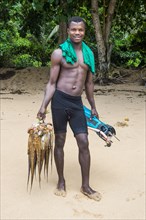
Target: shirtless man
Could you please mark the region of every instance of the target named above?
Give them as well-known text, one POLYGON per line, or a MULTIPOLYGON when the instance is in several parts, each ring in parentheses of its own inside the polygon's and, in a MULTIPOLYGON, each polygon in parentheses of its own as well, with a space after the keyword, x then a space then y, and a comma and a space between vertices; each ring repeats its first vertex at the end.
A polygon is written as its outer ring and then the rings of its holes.
POLYGON ((94 86, 92 80, 93 72, 92 74, 87 64, 84 63, 84 59, 82 49, 82 41, 84 37, 85 33, 85 23, 83 19, 79 17, 74 17, 69 20, 67 31, 70 41, 73 46, 75 52, 77 57, 77 61, 72 64, 67 62, 64 56, 61 48, 54 50, 51 56, 51 63, 50 76, 49 81, 46 87, 44 98, 40 109, 37 115, 38 118, 43 119, 45 118, 46 109, 51 100, 51 105, 52 115, 55 137, 55 142, 54 155, 56 167, 58 175, 58 181, 57 188, 55 193, 56 195, 65 196, 66 194, 66 188, 64 174, 64 146, 66 138, 66 126, 68 122, 73 132, 76 139, 79 151, 79 161, 81 168, 82 179, 81 192, 90 198, 99 201, 101 197, 100 193, 92 189, 89 184, 90 164, 90 154, 88 146, 88 134, 85 116, 84 117, 83 106, 81 98, 84 87, 86 94, 87 98, 90 105, 92 114, 98 116, 93 95, 94 86))

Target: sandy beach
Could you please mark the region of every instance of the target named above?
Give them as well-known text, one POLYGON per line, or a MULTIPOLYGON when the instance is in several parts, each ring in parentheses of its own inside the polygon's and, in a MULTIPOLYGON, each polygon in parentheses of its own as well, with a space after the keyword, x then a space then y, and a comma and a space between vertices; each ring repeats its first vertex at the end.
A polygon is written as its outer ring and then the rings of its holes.
MULTIPOLYGON (((77 219, 125 220, 146 220, 145 209, 145 149, 146 141, 145 137, 146 111, 146 105, 145 101, 146 87, 138 84, 137 82, 105 86, 101 86, 95 85, 95 99, 98 112, 101 120, 113 126, 116 130, 119 141, 112 137, 113 143, 111 147, 105 147, 104 141, 98 137, 95 132, 89 130, 89 136, 91 159, 91 163, 90 182, 91 186, 102 194, 102 198, 100 202, 93 201, 85 196, 80 192, 81 180, 81 176, 80 167, 78 161, 78 149, 72 132, 68 126, 67 138, 64 151, 65 153, 65 174, 67 189, 67 195, 64 199, 53 194, 57 183, 57 176, 54 161, 53 162, 52 173, 50 168, 48 183, 42 174, 41 189, 39 188, 38 179, 34 179, 33 187, 30 194, 27 190, 27 182, 28 162, 27 149, 28 135, 27 130, 36 120, 36 116, 43 98, 45 86, 48 80, 48 70, 44 68, 43 75, 41 71, 31 73, 28 69, 21 74, 19 71, 11 77, 1 80, 1 94, 0 98, 1 110, 1 205, 1 220, 18 220, 77 219), (127 120, 124 125, 125 119, 127 120)), ((51 122, 50 105, 48 109, 47 121, 51 122)), ((90 107, 83 92, 83 103, 88 107, 90 107)))

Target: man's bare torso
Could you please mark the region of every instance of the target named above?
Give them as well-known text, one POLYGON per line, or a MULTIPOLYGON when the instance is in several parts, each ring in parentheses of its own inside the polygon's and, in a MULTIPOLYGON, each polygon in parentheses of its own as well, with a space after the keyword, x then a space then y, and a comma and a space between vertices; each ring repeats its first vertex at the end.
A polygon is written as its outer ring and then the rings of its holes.
POLYGON ((68 94, 75 96, 79 96, 82 94, 86 78, 88 70, 89 70, 87 65, 85 63, 84 65, 83 57, 81 49, 80 51, 76 52, 78 58, 76 63, 72 64, 74 65, 66 63, 65 57, 64 59, 63 56, 60 62, 60 71, 56 86, 57 89, 62 91, 68 94))

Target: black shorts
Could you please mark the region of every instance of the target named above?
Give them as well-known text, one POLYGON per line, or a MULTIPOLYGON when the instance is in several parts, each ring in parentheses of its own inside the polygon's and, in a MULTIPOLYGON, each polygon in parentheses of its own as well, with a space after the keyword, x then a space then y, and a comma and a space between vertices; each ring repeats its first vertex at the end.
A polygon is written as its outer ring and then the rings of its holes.
POLYGON ((59 90, 56 90, 52 98, 51 104, 52 116, 53 124, 54 128, 54 132, 57 134, 58 133, 66 133, 67 129, 67 124, 68 122, 70 126, 75 136, 76 135, 80 133, 88 133, 86 119, 84 114, 83 105, 82 101, 81 96, 72 96, 63 92, 59 90))

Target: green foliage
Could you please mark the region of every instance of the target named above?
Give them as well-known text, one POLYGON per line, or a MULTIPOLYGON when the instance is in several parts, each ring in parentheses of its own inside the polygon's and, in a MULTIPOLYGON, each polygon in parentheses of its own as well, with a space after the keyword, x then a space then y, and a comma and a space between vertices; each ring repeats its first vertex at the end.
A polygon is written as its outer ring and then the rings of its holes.
POLYGON ((132 66, 137 67, 140 65, 141 61, 141 55, 139 60, 138 56, 137 58, 136 56, 135 61, 134 59, 130 59, 127 63, 128 66, 132 66))
POLYGON ((120 53, 120 57, 123 61, 125 66, 128 67, 138 67, 140 64, 142 60, 142 58, 141 54, 137 51, 136 52, 130 51, 121 51, 120 53))
POLYGON ((113 24, 110 40, 113 46, 112 61, 113 62, 117 65, 122 65, 125 67, 137 67, 142 66, 146 64, 146 51, 144 47, 144 45, 146 41, 146 36, 145 9, 145 1, 143 0, 136 1, 130 0, 125 0, 121 1, 117 1, 117 5, 116 9, 115 18, 113 24))
POLYGON ((25 2, 27 1, 22 1, 22 3, 16 1, 12 4, 5 1, 0 2, 0 6, 3 6, 2 8, 0 7, 0 18, 2 17, 0 24, 0 66, 15 67, 39 66, 43 65, 47 65, 48 62, 55 43, 54 39, 50 40, 49 35, 54 25, 56 25, 52 19, 48 23, 48 17, 44 15, 44 10, 40 15, 36 10, 36 14, 33 8, 35 5, 25 2), (5 17, 5 10, 9 9, 7 12, 7 17, 5 17), (47 22, 44 21, 47 20, 47 22))
MULTIPOLYGON (((4 0, 0 0, 0 67, 5 66, 9 67, 46 66, 50 66, 50 56, 53 50, 57 47, 58 41, 58 32, 56 32, 55 27, 62 21, 67 21, 68 18, 72 16, 80 16, 84 18, 87 24, 87 29, 85 38, 85 42, 93 49, 97 61, 98 60, 98 56, 95 35, 91 12, 91 2, 86 0, 75 1, 71 0, 41 0, 43 1, 35 0, 30 1, 26 0, 21 1, 19 0, 14 1, 4 0)), ((146 25, 144 22, 145 5, 144 0, 135 1, 129 0, 117 0, 116 11, 110 38, 110 42, 113 46, 113 50, 111 62, 113 62, 117 65, 122 65, 126 67, 138 67, 146 64, 146 52, 144 48, 144 44, 146 41, 146 25)), ((109 2, 105 0, 106 6, 103 8, 103 1, 99 0, 99 15, 102 26, 104 19, 103 12, 107 13, 107 7, 109 2)))
POLYGON ((39 67, 43 64, 41 62, 34 60, 32 56, 28 54, 19 54, 21 55, 14 56, 12 61, 16 68, 17 67, 28 67, 30 66, 39 67))
POLYGON ((110 38, 113 39, 110 41, 114 42, 113 50, 112 61, 117 65, 122 65, 125 67, 137 67, 142 66, 146 64, 146 51, 143 45, 145 44, 146 40, 145 30, 146 30, 144 23, 141 29, 137 30, 138 31, 133 31, 130 33, 126 32, 125 34, 122 30, 118 31, 117 31, 115 27, 114 33, 114 37, 110 38))

